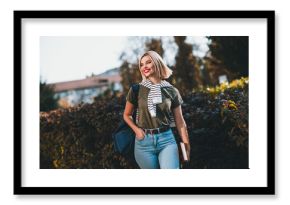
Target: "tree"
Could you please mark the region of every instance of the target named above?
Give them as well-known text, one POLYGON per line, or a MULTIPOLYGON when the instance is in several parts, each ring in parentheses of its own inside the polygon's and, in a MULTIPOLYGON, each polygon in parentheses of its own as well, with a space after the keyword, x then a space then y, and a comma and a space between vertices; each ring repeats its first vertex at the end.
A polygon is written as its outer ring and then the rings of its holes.
POLYGON ((120 68, 120 72, 121 78, 122 78, 121 83, 123 87, 123 92, 126 93, 127 93, 131 85, 134 83, 140 82, 142 78, 138 68, 138 65, 136 64, 132 64, 125 60, 121 66, 120 68))
POLYGON ((248 76, 249 70, 248 72, 249 67, 248 62, 249 64, 249 40, 248 36, 209 36, 208 38, 212 41, 210 45, 209 45, 211 56, 222 62, 228 71, 232 73, 235 79, 236 78, 248 76))
POLYGON ((145 50, 147 51, 152 50, 156 52, 162 57, 163 57, 164 52, 164 48, 163 50, 161 39, 156 39, 152 38, 154 39, 150 39, 150 41, 147 41, 145 44, 145 50))
POLYGON ((187 92, 191 92, 193 88, 199 86, 201 83, 200 73, 196 58, 192 53, 193 47, 192 45, 185 42, 186 38, 186 36, 175 36, 174 38, 176 43, 178 47, 178 52, 175 58, 176 59, 176 63, 174 67, 173 68, 174 75, 173 77, 173 81, 176 87, 183 93, 187 92))
POLYGON ((52 110, 58 108, 58 98, 54 98, 54 89, 53 87, 46 84, 46 82, 40 82, 40 111, 47 111, 52 110))

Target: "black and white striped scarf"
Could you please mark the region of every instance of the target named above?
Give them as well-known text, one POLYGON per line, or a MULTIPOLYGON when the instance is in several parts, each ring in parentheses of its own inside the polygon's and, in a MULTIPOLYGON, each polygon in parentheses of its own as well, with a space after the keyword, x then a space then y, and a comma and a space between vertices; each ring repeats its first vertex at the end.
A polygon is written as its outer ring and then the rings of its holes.
MULTIPOLYGON (((152 82, 148 80, 147 80, 140 83, 139 84, 144 86, 150 89, 147 100, 148 108, 148 110, 150 114, 152 117, 156 117, 156 105, 158 101, 155 101, 155 103, 153 103, 153 97, 161 98, 161 102, 160 103, 162 102, 161 87, 172 87, 172 85, 166 81, 162 81, 161 83, 156 85, 152 84, 152 82)), ((170 127, 174 127, 176 126, 174 118, 172 113, 170 113, 170 127)), ((136 122, 138 123, 139 115, 139 111, 137 108, 136 122)))
POLYGON ((161 81, 161 83, 159 84, 151 84, 153 83, 149 80, 147 80, 140 83, 140 85, 142 85, 150 89, 147 100, 148 108, 149 112, 151 116, 152 117, 156 117, 156 105, 162 103, 162 99, 161 90, 162 87, 172 87, 172 86, 169 82, 165 81, 161 81))

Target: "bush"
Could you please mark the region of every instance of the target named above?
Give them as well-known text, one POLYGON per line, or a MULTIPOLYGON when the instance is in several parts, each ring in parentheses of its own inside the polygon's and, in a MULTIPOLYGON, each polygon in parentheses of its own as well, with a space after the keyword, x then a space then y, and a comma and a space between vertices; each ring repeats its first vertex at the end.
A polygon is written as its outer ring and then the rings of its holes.
POLYGON ((40 111, 47 111, 52 110, 58 108, 58 103, 57 103, 59 99, 58 98, 54 98, 54 87, 46 84, 46 82, 40 82, 40 111))
MULTIPOLYGON (((118 125, 122 117, 123 111, 125 104, 125 96, 98 99, 92 104, 82 104, 75 107, 64 109, 60 109, 48 112, 40 112, 40 168, 88 168, 101 169, 105 168, 116 169, 126 168, 130 169, 138 167, 132 156, 124 157, 114 152, 111 135, 118 125)), ((192 169, 209 168, 248 168, 248 78, 243 78, 233 83, 203 90, 193 92, 183 97, 184 103, 182 107, 184 118, 187 123, 191 146, 191 160, 187 167, 192 169)))

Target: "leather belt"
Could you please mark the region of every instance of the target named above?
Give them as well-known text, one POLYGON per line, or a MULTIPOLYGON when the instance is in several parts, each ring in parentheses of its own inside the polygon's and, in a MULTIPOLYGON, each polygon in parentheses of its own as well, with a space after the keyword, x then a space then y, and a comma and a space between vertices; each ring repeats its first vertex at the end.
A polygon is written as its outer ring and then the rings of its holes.
POLYGON ((142 128, 140 129, 144 130, 145 134, 149 133, 152 134, 157 134, 162 133, 169 130, 170 128, 170 126, 166 126, 166 127, 157 128, 151 129, 146 129, 142 128))

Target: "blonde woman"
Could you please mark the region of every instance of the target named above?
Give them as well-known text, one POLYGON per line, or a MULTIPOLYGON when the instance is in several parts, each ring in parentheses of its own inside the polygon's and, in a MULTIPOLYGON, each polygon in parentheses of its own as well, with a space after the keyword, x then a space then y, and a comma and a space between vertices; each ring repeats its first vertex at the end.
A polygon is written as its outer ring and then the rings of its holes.
POLYGON ((190 145, 185 121, 182 114, 181 105, 183 101, 178 90, 168 82, 164 80, 168 78, 172 75, 172 71, 167 67, 159 54, 154 51, 148 51, 142 55, 139 61, 139 69, 143 79, 141 83, 139 83, 139 92, 137 102, 134 98, 134 94, 131 87, 128 93, 126 99, 127 100, 123 117, 126 123, 132 128, 136 135, 135 142, 135 148, 134 153, 136 161, 141 169, 179 169, 179 156, 177 144, 175 138, 171 129, 171 125, 175 124, 182 141, 185 143, 187 150, 188 160, 190 156, 190 145), (137 116, 137 123, 133 121, 132 116, 134 109, 134 105, 138 105, 137 116))

